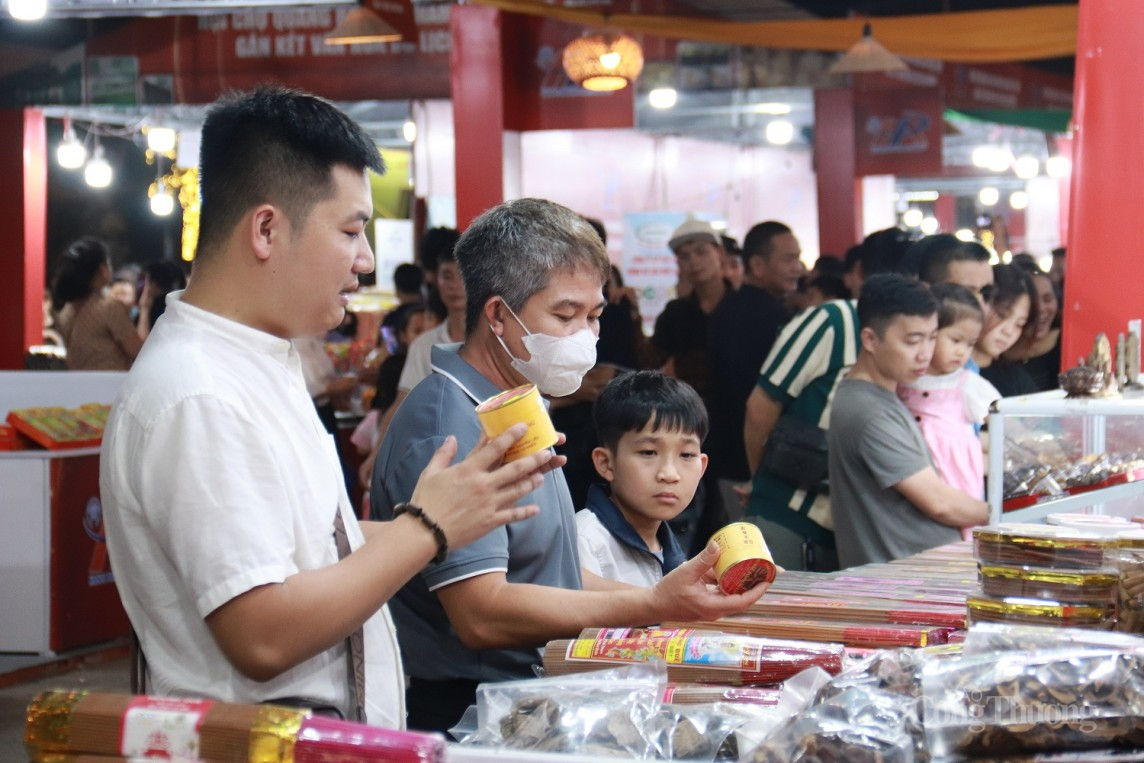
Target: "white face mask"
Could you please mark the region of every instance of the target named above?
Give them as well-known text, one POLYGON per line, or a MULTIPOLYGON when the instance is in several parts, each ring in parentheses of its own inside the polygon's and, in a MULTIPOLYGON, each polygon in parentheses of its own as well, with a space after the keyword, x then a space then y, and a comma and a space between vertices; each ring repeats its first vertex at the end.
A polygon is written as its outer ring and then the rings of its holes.
POLYGON ((569 336, 560 337, 530 332, 516 314, 505 304, 508 310, 526 332, 522 342, 531 355, 528 361, 515 358, 501 337, 497 336, 499 342, 512 359, 511 366, 539 388, 540 393, 555 397, 569 396, 580 387, 583 377, 596 363, 596 335, 587 327, 569 336))

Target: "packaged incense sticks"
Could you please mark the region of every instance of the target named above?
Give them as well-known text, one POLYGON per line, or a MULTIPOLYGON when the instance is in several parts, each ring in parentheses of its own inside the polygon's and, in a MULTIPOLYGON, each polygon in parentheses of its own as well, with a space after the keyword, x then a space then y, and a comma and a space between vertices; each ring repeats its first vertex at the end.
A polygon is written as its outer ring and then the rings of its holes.
POLYGON ((1050 525, 1016 524, 1012 525, 993 525, 974 529, 974 551, 979 560, 988 564, 1025 565, 1077 569, 1092 569, 1115 566, 1115 541, 1085 531, 1050 525))
POLYGON ((982 592, 994 598, 1016 597, 1074 603, 1108 604, 1116 601, 1119 576, 1117 569, 1078 570, 1017 565, 989 565, 982 563, 979 568, 982 592))
POLYGON ((747 614, 772 617, 858 622, 875 622, 914 625, 929 625, 962 628, 966 624, 964 607, 960 603, 956 605, 932 605, 863 598, 839 598, 789 595, 768 595, 747 609, 747 614))
POLYGON ((851 647, 883 648, 906 646, 917 647, 946 643, 947 636, 955 628, 923 625, 876 624, 757 616, 749 614, 739 614, 725 617, 713 622, 687 623, 664 623, 665 627, 713 629, 759 637, 833 643, 851 647))
POLYGON ((1064 627, 1089 628, 1112 630, 1116 624, 1116 609, 1114 603, 1094 604, 1072 604, 1055 601, 1024 598, 1008 598, 996 599, 986 596, 974 596, 967 600, 968 617, 971 625, 982 622, 1002 622, 1064 627))
POLYGON ((644 662, 659 659, 666 661, 669 680, 674 682, 761 686, 779 683, 809 667, 818 666, 835 675, 841 670, 844 648, 839 644, 824 644, 772 639, 725 633, 714 633, 687 628, 677 629, 666 628, 653 630, 629 629, 585 629, 577 640, 550 641, 544 651, 544 667, 549 676, 596 670, 607 664, 644 662))
POLYGON ((32 758, 48 760, 46 756, 58 753, 205 761, 223 763, 352 763, 356 761, 385 761, 389 763, 434 763, 445 759, 445 741, 436 735, 391 730, 311 715, 307 711, 266 705, 243 705, 204 700, 147 697, 78 691, 46 691, 36 696, 28 707, 25 729, 25 745, 32 758))

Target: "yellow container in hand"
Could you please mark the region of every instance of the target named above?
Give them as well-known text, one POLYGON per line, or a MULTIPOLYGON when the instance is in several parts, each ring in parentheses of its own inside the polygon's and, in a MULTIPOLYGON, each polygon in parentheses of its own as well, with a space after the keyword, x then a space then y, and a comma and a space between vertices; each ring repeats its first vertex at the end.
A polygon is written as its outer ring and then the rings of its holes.
POLYGON ((486 400, 476 407, 476 412, 484 432, 491 438, 495 438, 516 423, 525 423, 529 429, 506 453, 503 459, 506 463, 556 445, 558 437, 536 385, 525 385, 499 394, 486 400))
POLYGON ((760 529, 754 524, 747 522, 737 522, 726 526, 714 534, 711 539, 719 545, 721 553, 715 566, 716 577, 721 590, 728 595, 742 593, 760 584, 772 582, 776 575, 776 568, 760 529))

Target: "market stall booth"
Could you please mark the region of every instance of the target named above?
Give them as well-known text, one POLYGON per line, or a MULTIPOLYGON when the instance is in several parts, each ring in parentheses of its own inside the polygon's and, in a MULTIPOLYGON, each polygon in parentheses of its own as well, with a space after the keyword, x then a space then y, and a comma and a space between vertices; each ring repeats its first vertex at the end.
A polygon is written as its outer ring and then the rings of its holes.
POLYGON ((76 426, 77 437, 48 434, 53 426, 65 426, 64 421, 48 421, 46 417, 80 409, 98 419, 117 395, 126 374, 114 372, 0 372, 0 422, 7 422, 0 452, 0 504, 5 523, 0 542, 0 652, 46 654, 57 653, 126 636, 130 627, 118 596, 105 545, 99 491, 99 439, 82 426, 76 426), (9 416, 14 410, 27 415, 9 416))

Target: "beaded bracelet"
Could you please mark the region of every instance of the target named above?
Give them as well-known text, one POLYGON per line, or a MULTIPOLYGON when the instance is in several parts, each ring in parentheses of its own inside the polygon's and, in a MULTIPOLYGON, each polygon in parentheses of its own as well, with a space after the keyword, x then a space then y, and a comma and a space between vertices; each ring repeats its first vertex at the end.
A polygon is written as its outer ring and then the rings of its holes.
POLYGON ((395 505, 393 511, 393 517, 395 518, 404 514, 408 514, 414 517, 433 533, 438 546, 438 551, 432 562, 439 564, 446 560, 449 551, 447 538, 442 528, 420 507, 406 502, 402 502, 395 505))

